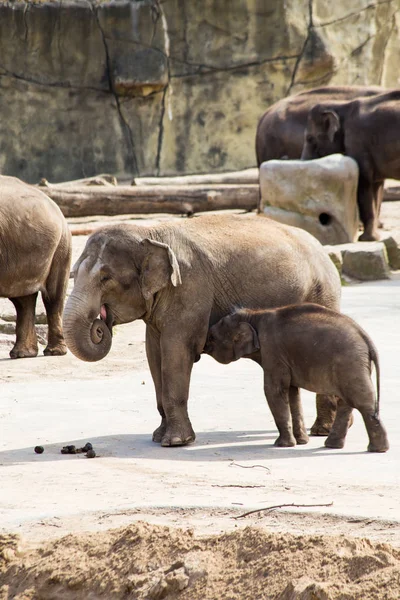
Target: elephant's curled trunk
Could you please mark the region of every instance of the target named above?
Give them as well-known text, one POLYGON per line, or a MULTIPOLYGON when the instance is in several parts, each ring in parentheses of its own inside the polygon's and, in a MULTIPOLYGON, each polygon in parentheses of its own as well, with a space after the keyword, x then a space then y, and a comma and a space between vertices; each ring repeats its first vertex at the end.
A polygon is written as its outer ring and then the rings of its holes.
POLYGON ((87 362, 94 362, 100 360, 106 356, 111 349, 112 341, 112 334, 105 321, 97 318, 98 312, 97 313, 92 309, 87 307, 87 302, 82 301, 79 296, 72 294, 66 304, 63 317, 63 330, 66 343, 70 351, 78 358, 87 362))

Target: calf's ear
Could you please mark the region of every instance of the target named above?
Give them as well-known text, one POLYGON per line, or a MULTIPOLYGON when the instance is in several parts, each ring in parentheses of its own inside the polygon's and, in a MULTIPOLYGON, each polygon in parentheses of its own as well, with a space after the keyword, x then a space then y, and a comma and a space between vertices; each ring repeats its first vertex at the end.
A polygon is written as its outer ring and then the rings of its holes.
POLYGON ((256 331, 249 323, 245 322, 240 322, 236 330, 233 340, 234 348, 234 353, 236 360, 244 356, 249 355, 259 350, 260 346, 258 336, 256 331))
POLYGON ((146 247, 146 253, 143 261, 141 270, 140 283, 143 295, 146 300, 150 299, 153 295, 165 287, 171 282, 175 287, 182 283, 179 266, 176 256, 173 251, 167 244, 149 239, 145 239, 140 243, 146 247))
POLYGON ((340 128, 340 120, 338 115, 335 111, 327 110, 322 112, 323 122, 323 126, 325 131, 328 135, 329 141, 333 142, 335 134, 340 128))

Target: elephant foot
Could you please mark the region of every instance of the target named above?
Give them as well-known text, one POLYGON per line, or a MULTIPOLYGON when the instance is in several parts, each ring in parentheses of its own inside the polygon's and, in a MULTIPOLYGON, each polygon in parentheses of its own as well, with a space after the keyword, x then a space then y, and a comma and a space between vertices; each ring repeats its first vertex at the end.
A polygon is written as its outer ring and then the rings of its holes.
POLYGON ((36 347, 29 348, 15 345, 12 349, 9 354, 10 358, 14 359, 21 358, 32 358, 37 356, 38 352, 38 348, 36 347))
POLYGON ((168 429, 165 420, 163 419, 161 424, 153 433, 152 441, 156 443, 160 443, 164 447, 180 446, 187 445, 195 441, 196 436, 191 426, 190 421, 186 428, 172 429, 168 429))
POLYGON ((190 433, 183 434, 179 432, 166 432, 161 441, 161 446, 164 447, 182 446, 190 444, 194 442, 196 437, 194 432, 192 428, 191 429, 190 433))
POLYGON ((292 447, 296 445, 296 441, 294 437, 293 436, 289 437, 286 437, 280 436, 274 441, 274 446, 279 447, 292 447))
POLYGON ((331 425, 320 423, 317 419, 311 428, 310 433, 311 436, 325 436, 329 435, 331 429, 331 425))
POLYGON ((389 444, 386 439, 386 443, 385 443, 379 446, 373 443, 369 443, 368 448, 367 447, 368 452, 382 453, 388 451, 389 449, 389 444))
POLYGON ((324 444, 326 448, 336 449, 340 449, 344 447, 345 442, 345 438, 329 435, 325 441, 325 444, 324 444))
POLYGON ((49 346, 49 345, 44 349, 43 354, 46 356, 61 356, 66 354, 67 352, 67 347, 65 343, 60 343, 55 346, 49 346))
POLYGON ((309 441, 309 436, 306 434, 308 433, 303 433, 299 435, 295 435, 296 443, 299 445, 304 445, 308 443, 309 441))
POLYGON ((162 440, 166 432, 166 425, 162 423, 156 430, 154 430, 152 438, 152 441, 156 443, 161 443, 162 440))
POLYGON ((366 232, 365 231, 359 236, 358 241, 379 241, 380 237, 378 233, 376 232, 374 233, 366 232))

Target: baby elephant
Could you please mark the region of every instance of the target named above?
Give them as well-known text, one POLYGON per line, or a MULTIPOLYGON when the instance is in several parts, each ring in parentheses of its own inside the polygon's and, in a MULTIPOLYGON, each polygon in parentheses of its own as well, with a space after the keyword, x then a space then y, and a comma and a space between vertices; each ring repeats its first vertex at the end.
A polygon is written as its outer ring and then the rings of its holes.
POLYGON ((298 304, 271 310, 255 310, 241 309, 222 319, 210 328, 203 352, 211 355, 219 362, 226 364, 244 357, 252 358, 264 368, 264 391, 279 432, 275 445, 287 447, 307 443, 308 439, 303 417, 299 393, 299 388, 319 393, 336 395, 339 399, 336 418, 324 446, 331 448, 342 448, 352 416, 352 408, 358 409, 363 417, 369 439, 368 452, 386 452, 389 447, 387 436, 379 418, 379 365, 377 351, 369 336, 349 317, 315 304, 298 304), (371 378, 371 362, 375 364, 377 385, 376 398, 371 378))

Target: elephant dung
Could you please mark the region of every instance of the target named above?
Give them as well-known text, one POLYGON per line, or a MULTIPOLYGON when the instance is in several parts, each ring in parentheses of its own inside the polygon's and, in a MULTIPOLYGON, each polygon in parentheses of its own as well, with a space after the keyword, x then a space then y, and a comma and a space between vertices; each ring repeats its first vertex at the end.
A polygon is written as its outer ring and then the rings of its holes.
POLYGON ((260 164, 260 200, 259 211, 277 221, 305 229, 313 235, 323 244, 339 244, 356 241, 359 223, 359 216, 357 202, 358 168, 356 161, 340 154, 336 154, 309 161, 295 160, 271 160, 260 164))

